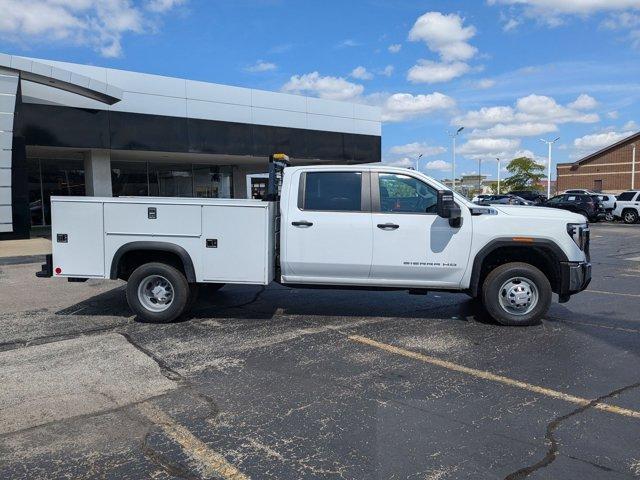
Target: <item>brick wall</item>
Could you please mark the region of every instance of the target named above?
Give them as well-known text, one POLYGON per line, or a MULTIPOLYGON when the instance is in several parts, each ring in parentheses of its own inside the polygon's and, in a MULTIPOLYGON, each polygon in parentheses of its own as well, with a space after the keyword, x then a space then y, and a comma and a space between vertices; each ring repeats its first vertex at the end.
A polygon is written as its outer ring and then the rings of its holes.
MULTIPOLYGON (((638 139, 632 138, 626 142, 612 149, 595 156, 577 166, 573 164, 557 164, 557 188, 559 192, 573 188, 596 189, 598 185, 596 181, 601 180, 603 192, 616 194, 631 188, 632 148, 631 144, 638 139)), ((637 142, 636 161, 635 187, 640 189, 640 142, 637 142)))

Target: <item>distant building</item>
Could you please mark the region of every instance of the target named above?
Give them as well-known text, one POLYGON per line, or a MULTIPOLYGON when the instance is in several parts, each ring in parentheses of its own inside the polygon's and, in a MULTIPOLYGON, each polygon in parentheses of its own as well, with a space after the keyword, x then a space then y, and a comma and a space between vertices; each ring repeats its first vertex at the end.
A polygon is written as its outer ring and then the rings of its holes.
MULTIPOLYGON (((557 165, 557 188, 559 192, 574 188, 590 189, 594 191, 617 194, 632 187, 632 158, 634 142, 638 142, 640 148, 640 132, 639 132, 572 163, 561 163, 557 165)), ((640 158, 636 158, 635 173, 635 187, 640 188, 640 158)), ((637 155, 640 155, 640 149, 638 149, 637 155)))

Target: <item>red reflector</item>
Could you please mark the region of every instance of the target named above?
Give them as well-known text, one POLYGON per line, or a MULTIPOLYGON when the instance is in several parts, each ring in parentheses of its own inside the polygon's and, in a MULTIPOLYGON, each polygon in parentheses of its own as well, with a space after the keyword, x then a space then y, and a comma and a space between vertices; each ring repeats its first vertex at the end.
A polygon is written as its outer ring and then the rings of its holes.
POLYGON ((62 269, 60 267, 56 267, 55 269, 55 273, 59 275, 60 274, 62 273, 62 269))

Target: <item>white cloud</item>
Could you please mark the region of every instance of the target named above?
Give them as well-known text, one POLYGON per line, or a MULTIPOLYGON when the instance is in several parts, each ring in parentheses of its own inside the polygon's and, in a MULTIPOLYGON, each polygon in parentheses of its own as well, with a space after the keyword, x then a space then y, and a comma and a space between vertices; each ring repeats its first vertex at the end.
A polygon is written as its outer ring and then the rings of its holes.
POLYGON ((455 106, 455 100, 448 96, 438 92, 430 94, 423 94, 415 95, 408 93, 398 93, 380 98, 378 103, 382 106, 382 120, 386 122, 397 122, 406 120, 431 113, 435 111, 450 109, 455 106))
POLYGON ((346 39, 342 41, 336 46, 339 48, 348 48, 361 46, 361 43, 356 41, 352 39, 346 39))
POLYGON ((384 159, 383 162, 385 164, 397 167, 409 168, 410 167, 415 168, 416 164, 416 160, 406 157, 394 159, 384 159))
POLYGON ((394 54, 399 53, 402 47, 402 45, 400 44, 391 44, 393 45, 389 45, 388 50, 390 53, 394 54))
POLYGON ((619 112, 614 110, 615 111, 611 111, 606 114, 608 118, 613 119, 617 119, 619 116, 619 112))
POLYGON ((572 158, 581 157, 585 155, 599 150, 605 147, 615 143, 635 133, 634 131, 625 131, 621 132, 611 131, 586 135, 575 139, 573 143, 574 151, 572 158))
POLYGON ((587 15, 604 11, 616 11, 634 8, 636 9, 640 8, 640 0, 539 0, 488 0, 489 5, 503 4, 504 5, 520 5, 530 8, 532 13, 536 12, 541 13, 550 12, 558 14, 583 15, 587 15))
POLYGON ((147 6, 149 10, 160 13, 165 12, 179 5, 184 4, 186 0, 149 0, 147 6))
POLYGON ((384 69, 379 72, 382 75, 389 77, 394 73, 395 67, 392 65, 387 65, 384 69))
POLYGON ((524 122, 526 123, 505 124, 499 123, 488 129, 484 130, 474 130, 471 134, 472 137, 523 137, 543 135, 544 134, 557 131, 558 129, 556 125, 551 123, 538 123, 524 122))
POLYGON ((273 63, 260 60, 258 60, 255 64, 248 67, 245 70, 249 72, 256 73, 272 71, 277 69, 277 65, 273 63))
POLYGON ((458 15, 454 14, 443 15, 441 12, 428 12, 417 19, 409 34, 409 41, 421 41, 425 42, 430 50, 439 54, 443 61, 465 61, 470 59, 477 53, 477 49, 467 42, 475 35, 476 31, 473 26, 463 27, 464 20, 458 15))
MULTIPOLYGON (((509 6, 511 14, 518 13, 525 17, 550 27, 556 27, 565 23, 566 17, 576 17, 585 18, 596 13, 610 13, 611 18, 603 22, 604 28, 616 29, 629 28, 629 24, 634 22, 633 16, 627 12, 640 9, 640 0, 488 0, 488 5, 502 5, 509 6)), ((514 21, 521 22, 520 18, 514 21)))
POLYGON ((351 71, 350 76, 356 79, 363 80, 369 80, 373 78, 373 74, 369 72, 366 68, 362 66, 358 66, 351 71))
POLYGON ((435 62, 423 59, 418 61, 418 64, 410 68, 407 75, 407 79, 414 83, 434 83, 447 82, 468 72, 470 69, 469 65, 463 62, 445 63, 435 62))
POLYGON ((422 142, 414 142, 408 144, 391 147, 389 150, 390 154, 415 157, 421 154, 426 157, 440 154, 446 152, 446 148, 439 146, 432 146, 422 142))
POLYGON ((427 171, 428 170, 447 171, 451 171, 452 167, 452 164, 448 162, 441 160, 435 160, 433 161, 427 162, 426 167, 427 171))
POLYGON ((568 104, 567 106, 574 109, 579 110, 591 110, 598 106, 598 102, 594 98, 586 94, 581 94, 575 101, 568 104))
POLYGON ((27 40, 31 42, 60 42, 78 45, 87 45, 97 50, 105 57, 117 57, 122 55, 122 40, 124 35, 152 33, 157 31, 160 17, 178 5, 183 4, 185 0, 150 0, 134 3, 129 0, 2 0, 2 12, 0 16, 0 36, 8 40, 23 43, 27 40))
POLYGON ((623 127, 624 130, 629 130, 636 131, 640 129, 640 128, 636 122, 632 120, 630 121, 628 121, 623 127))
POLYGON ((468 156, 495 154, 497 152, 512 151, 517 149, 520 145, 520 141, 516 139, 498 138, 472 138, 458 148, 458 153, 468 156))
POLYGON ((510 19, 506 20, 503 26, 503 31, 508 32, 514 31, 521 23, 521 21, 515 18, 508 18, 510 19))
POLYGON ((487 89, 491 88, 496 85, 496 81, 492 79, 486 78, 484 79, 478 80, 475 84, 475 88, 480 89, 487 89))
POLYGON ((317 71, 302 75, 295 75, 282 87, 282 91, 290 93, 308 94, 317 96, 321 98, 337 100, 351 100, 361 95, 364 90, 363 86, 349 81, 341 77, 321 76, 317 71))
POLYGON ((574 101, 565 106, 559 104, 551 97, 533 94, 528 96, 517 99, 515 106, 500 106, 484 107, 478 110, 468 112, 451 120, 452 125, 462 125, 466 127, 476 129, 470 134, 474 137, 522 137, 540 135, 546 133, 557 131, 559 124, 570 123, 594 123, 600 120, 597 114, 586 110, 594 108, 597 104, 596 100, 585 94, 581 95, 574 101))

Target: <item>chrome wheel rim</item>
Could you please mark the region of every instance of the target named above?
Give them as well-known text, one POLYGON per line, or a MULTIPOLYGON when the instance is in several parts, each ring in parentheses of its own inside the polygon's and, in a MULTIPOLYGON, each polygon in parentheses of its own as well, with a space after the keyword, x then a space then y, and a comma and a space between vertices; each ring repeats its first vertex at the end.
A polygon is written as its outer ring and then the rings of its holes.
POLYGON ((145 309, 154 312, 162 312, 169 308, 174 298, 174 292, 173 285, 164 277, 160 275, 151 275, 146 277, 139 283, 138 290, 138 299, 145 309))
POLYGON ((605 216, 605 220, 608 221, 613 221, 614 219, 614 215, 611 213, 606 213, 605 216))
POLYGON ((632 213, 626 213, 625 216, 625 221, 628 223, 633 223, 635 220, 635 215, 632 213))
POLYGON ((537 305, 539 298, 538 290, 536 286, 531 280, 521 277, 513 277, 503 283, 498 292, 499 304, 504 311, 512 315, 522 316, 531 312, 537 305))

